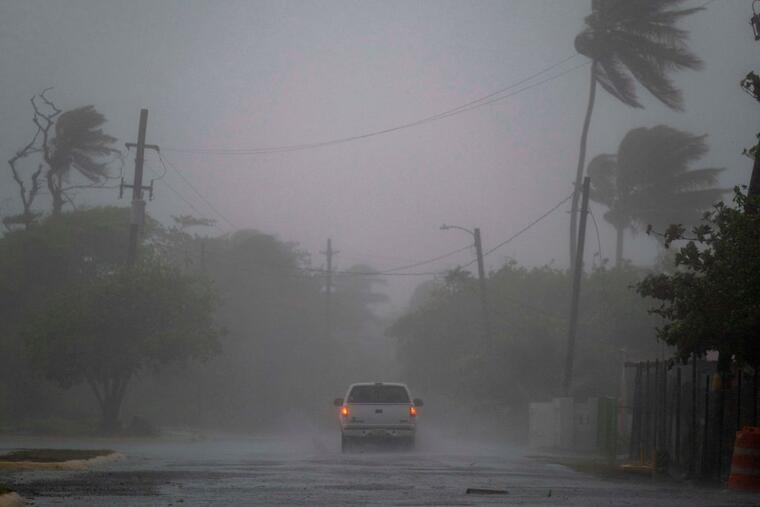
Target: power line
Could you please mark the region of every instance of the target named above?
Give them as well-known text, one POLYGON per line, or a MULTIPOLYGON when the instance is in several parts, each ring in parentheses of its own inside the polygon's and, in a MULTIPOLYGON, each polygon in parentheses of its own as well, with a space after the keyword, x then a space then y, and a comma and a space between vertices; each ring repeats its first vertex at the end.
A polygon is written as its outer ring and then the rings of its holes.
MULTIPOLYGON (((166 172, 166 164, 174 170, 202 201, 215 213, 230 226, 234 230, 238 228, 207 199, 202 194, 177 168, 171 161, 165 160, 159 151, 159 159, 166 172)), ((196 211, 197 213, 201 213, 196 211)))
POLYGON ((472 248, 471 243, 465 246, 444 254, 422 261, 407 265, 389 269, 383 271, 382 273, 386 274, 398 271, 402 271, 406 269, 410 269, 434 262, 440 260, 447 258, 456 254, 472 248))
MULTIPOLYGON (((438 276, 446 274, 450 270, 419 272, 394 272, 394 270, 389 270, 379 271, 332 271, 336 274, 351 276, 438 276)), ((536 219, 531 222, 514 234, 483 254, 485 256, 497 250, 515 239, 536 225, 559 208, 571 198, 573 194, 570 194, 536 219)), ((442 255, 407 267, 408 270, 413 266, 417 266, 429 263, 450 256, 472 246, 468 246, 442 255)), ((458 268, 464 268, 469 266, 478 260, 474 259, 458 268)), ((317 268, 303 268, 307 271, 323 272, 317 268)), ((396 268, 398 271, 402 268, 396 268)))
POLYGON ((362 134, 319 142, 256 148, 227 149, 223 148, 164 148, 164 151, 186 153, 228 155, 250 155, 280 153, 320 148, 338 144, 342 144, 385 134, 417 126, 446 118, 504 100, 565 75, 581 67, 587 66, 591 62, 585 62, 502 96, 502 94, 548 72, 574 58, 578 55, 573 54, 533 74, 499 90, 451 109, 421 119, 391 127, 362 134))
MULTIPOLYGON (((483 254, 484 257, 499 249, 512 241, 530 229, 555 211, 573 197, 571 193, 570 195, 558 203, 549 210, 533 221, 511 236, 483 254)), ((475 259, 461 267, 466 267, 477 261, 475 259)))
POLYGON ((163 184, 167 186, 174 194, 194 211, 199 217, 203 217, 203 213, 196 208, 195 205, 169 183, 168 180, 160 180, 163 184))

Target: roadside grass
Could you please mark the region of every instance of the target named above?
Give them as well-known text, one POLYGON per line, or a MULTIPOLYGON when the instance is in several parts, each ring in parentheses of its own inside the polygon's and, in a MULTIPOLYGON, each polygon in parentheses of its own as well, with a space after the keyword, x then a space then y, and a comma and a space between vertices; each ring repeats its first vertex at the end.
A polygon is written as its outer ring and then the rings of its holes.
POLYGON ((97 419, 72 419, 53 417, 48 418, 32 419, 26 419, 18 421, 11 425, 0 428, 0 432, 7 434, 18 435, 63 436, 87 436, 96 433, 98 427, 98 423, 97 419))
POLYGON ((72 449, 21 449, 0 455, 0 462, 26 462, 49 463, 59 463, 74 460, 87 460, 98 457, 113 454, 114 451, 103 449, 90 450, 72 449))
POLYGON ((0 496, 14 492, 14 490, 10 489, 8 486, 1 484, 0 485, 0 496))

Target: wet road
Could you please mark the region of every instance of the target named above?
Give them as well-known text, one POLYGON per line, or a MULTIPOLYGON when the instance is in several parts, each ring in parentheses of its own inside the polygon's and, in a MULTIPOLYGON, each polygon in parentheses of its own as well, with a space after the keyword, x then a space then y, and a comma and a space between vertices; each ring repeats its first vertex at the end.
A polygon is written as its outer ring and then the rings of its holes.
POLYGON ((488 445, 435 445, 429 441, 414 452, 366 452, 342 456, 333 434, 316 437, 215 438, 196 441, 185 439, 154 441, 118 440, 57 441, 47 440, 0 440, 0 449, 15 447, 67 447, 112 448, 127 455, 127 459, 83 472, 0 472, 0 482, 10 482, 27 501, 37 506, 60 505, 325 505, 668 505, 759 505, 760 497, 717 489, 636 478, 613 480, 602 479, 576 472, 568 468, 531 459, 518 449, 488 445), (465 493, 468 488, 507 489, 507 495, 474 495, 465 493))

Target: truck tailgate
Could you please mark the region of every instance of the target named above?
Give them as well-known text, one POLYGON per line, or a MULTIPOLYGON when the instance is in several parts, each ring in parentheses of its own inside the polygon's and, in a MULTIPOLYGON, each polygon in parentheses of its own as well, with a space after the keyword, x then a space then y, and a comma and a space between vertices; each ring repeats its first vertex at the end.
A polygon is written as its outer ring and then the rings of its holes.
POLYGON ((347 422, 351 424, 360 424, 366 426, 370 426, 385 427, 399 425, 407 425, 411 423, 409 410, 410 404, 349 404, 350 413, 347 422))

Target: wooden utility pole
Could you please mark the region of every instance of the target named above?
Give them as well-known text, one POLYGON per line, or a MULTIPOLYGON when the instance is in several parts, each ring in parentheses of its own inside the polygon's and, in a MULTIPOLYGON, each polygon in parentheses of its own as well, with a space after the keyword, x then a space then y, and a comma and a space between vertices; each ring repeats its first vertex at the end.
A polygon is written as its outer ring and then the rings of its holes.
POLYGON ((327 248, 325 252, 321 252, 326 256, 326 263, 327 267, 325 273, 325 337, 328 341, 332 335, 332 320, 331 297, 333 280, 332 279, 333 272, 332 263, 332 257, 339 252, 332 250, 332 243, 330 237, 327 240, 327 248))
MULTIPOLYGON (((139 231, 144 224, 145 216, 145 202, 142 197, 142 190, 148 190, 152 193, 152 185, 148 187, 143 186, 143 172, 145 143, 148 115, 148 109, 141 109, 140 114, 138 136, 138 141, 135 146, 127 142, 127 147, 136 146, 135 168, 133 184, 131 185, 124 184, 123 179, 120 188, 120 193, 123 193, 123 188, 132 188, 132 197, 130 221, 129 240, 127 255, 127 265, 132 266, 136 262, 139 231)), ((150 147, 157 150, 157 146, 150 147)))
POLYGON ((571 301, 571 311, 568 332, 568 340, 566 360, 564 376, 563 389, 565 396, 569 395, 572 380, 575 342, 576 338, 581 280, 583 269, 583 259, 588 208, 590 184, 590 179, 588 176, 584 178, 582 190, 582 201, 580 221, 579 225, 577 243, 577 252, 575 256, 575 265, 573 271, 573 279, 571 301))
POLYGON ((488 300, 483 255, 480 228, 475 228, 473 233, 477 259, 479 280, 482 312, 483 316, 484 338, 486 352, 490 353, 492 344, 492 340, 490 316, 488 305, 488 300))

